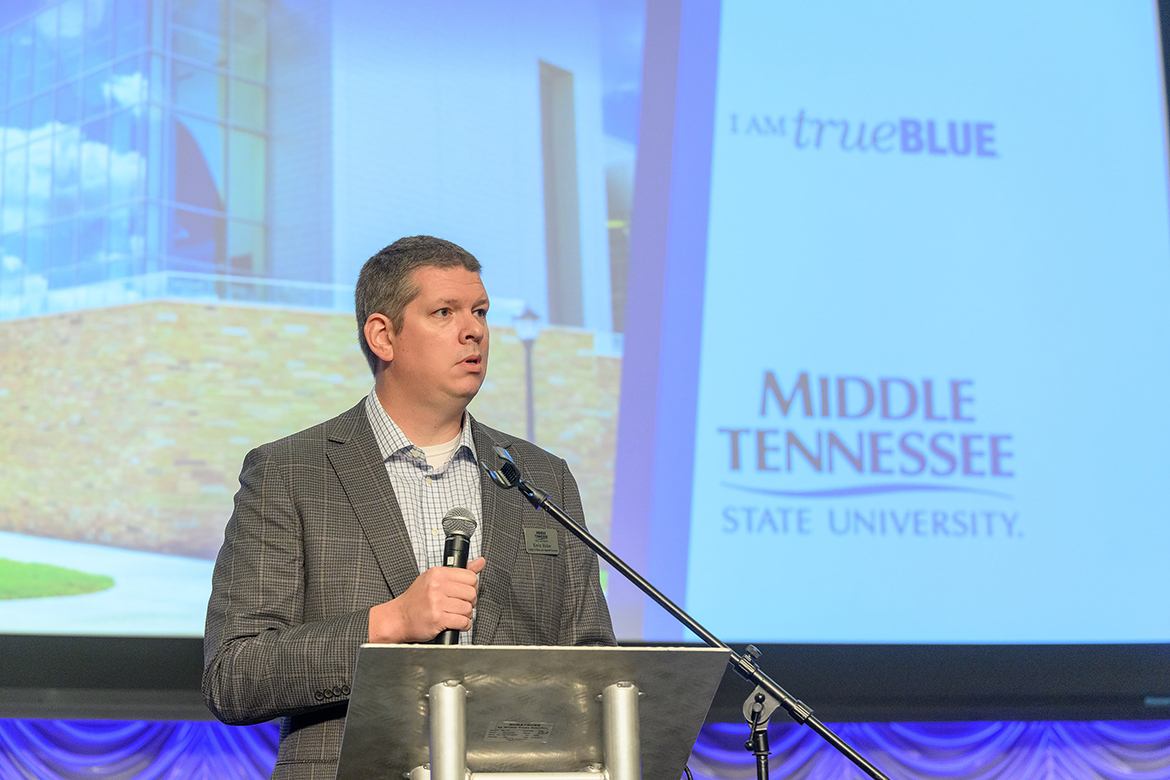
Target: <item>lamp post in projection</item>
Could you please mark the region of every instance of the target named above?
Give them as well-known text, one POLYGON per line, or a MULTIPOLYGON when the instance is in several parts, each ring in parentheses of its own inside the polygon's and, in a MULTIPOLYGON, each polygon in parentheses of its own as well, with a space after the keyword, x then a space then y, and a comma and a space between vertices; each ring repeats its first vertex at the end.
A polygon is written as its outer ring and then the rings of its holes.
POLYGON ((540 317, 527 306, 523 313, 513 318, 514 326, 517 336, 525 348, 526 423, 526 437, 528 441, 535 443, 535 417, 532 357, 534 344, 540 334, 541 328, 540 317))

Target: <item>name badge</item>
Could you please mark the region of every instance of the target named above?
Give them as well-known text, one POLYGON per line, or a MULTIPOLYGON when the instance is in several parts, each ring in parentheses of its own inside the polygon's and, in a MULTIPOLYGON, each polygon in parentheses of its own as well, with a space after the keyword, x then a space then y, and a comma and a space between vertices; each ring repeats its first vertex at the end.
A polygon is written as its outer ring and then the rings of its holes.
POLYGON ((525 546, 528 554, 551 555, 559 555, 558 535, 555 530, 532 528, 524 528, 525 546))

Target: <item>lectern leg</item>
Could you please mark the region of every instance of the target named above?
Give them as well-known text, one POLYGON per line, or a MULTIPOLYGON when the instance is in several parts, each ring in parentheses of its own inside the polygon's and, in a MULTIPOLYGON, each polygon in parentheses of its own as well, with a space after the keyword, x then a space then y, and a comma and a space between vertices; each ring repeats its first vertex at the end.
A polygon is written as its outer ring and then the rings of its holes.
POLYGON ((609 780, 641 780, 640 761, 640 742, 638 708, 639 689, 630 682, 618 682, 605 688, 602 693, 602 713, 604 758, 609 780))
POLYGON ((459 681, 449 680, 432 686, 429 691, 430 737, 430 780, 465 780, 466 770, 466 689, 459 681))

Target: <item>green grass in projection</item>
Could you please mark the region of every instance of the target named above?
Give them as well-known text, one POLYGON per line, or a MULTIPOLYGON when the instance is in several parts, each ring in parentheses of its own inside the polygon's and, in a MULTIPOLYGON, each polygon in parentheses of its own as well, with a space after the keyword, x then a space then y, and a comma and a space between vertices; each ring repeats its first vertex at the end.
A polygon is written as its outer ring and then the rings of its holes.
POLYGON ((114 579, 108 576, 84 572, 48 564, 21 562, 0 558, 0 600, 4 600, 86 594, 108 589, 114 585, 114 579))

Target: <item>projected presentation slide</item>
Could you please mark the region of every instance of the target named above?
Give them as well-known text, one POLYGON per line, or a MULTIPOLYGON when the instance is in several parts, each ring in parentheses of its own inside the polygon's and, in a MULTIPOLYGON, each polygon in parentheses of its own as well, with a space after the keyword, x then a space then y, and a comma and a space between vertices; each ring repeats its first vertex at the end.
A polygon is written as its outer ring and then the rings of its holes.
POLYGON ((1163 487, 1170 419, 1164 397, 1170 377, 1170 238, 1166 148, 1156 10, 1152 3, 806 3, 726 2, 720 20, 695 448, 686 606, 722 638, 786 642, 911 643, 1159 642, 1170 640, 1165 558, 1170 542, 1163 487), (742 592, 748 585, 769 593, 766 609, 742 592))
MULTIPOLYGON (((0 633, 201 636, 211 573, 247 451, 349 410, 373 383, 356 341, 352 287, 363 261, 401 235, 434 234, 462 244, 483 262, 493 339, 488 377, 470 411, 486 424, 530 439, 568 461, 580 486, 587 522, 719 636, 729 640, 823 643, 1170 642, 1164 563, 1170 533, 1160 489, 1170 422, 1162 396, 1170 378, 1170 209, 1157 7, 1151 2, 682 2, 348 2, 14 0, 0 9, 0 436, 0 633), (636 249, 658 220, 704 234, 669 246, 664 269, 636 249), (643 280, 655 275, 690 331, 641 327, 657 304, 643 280), (690 172, 657 191, 652 155, 666 148, 690 172), (664 37, 672 13, 683 20, 677 47, 649 45, 664 37), (677 78, 684 88, 676 105, 658 94, 677 78)), ((677 639, 684 635, 618 593, 604 572, 622 639, 677 639)))

